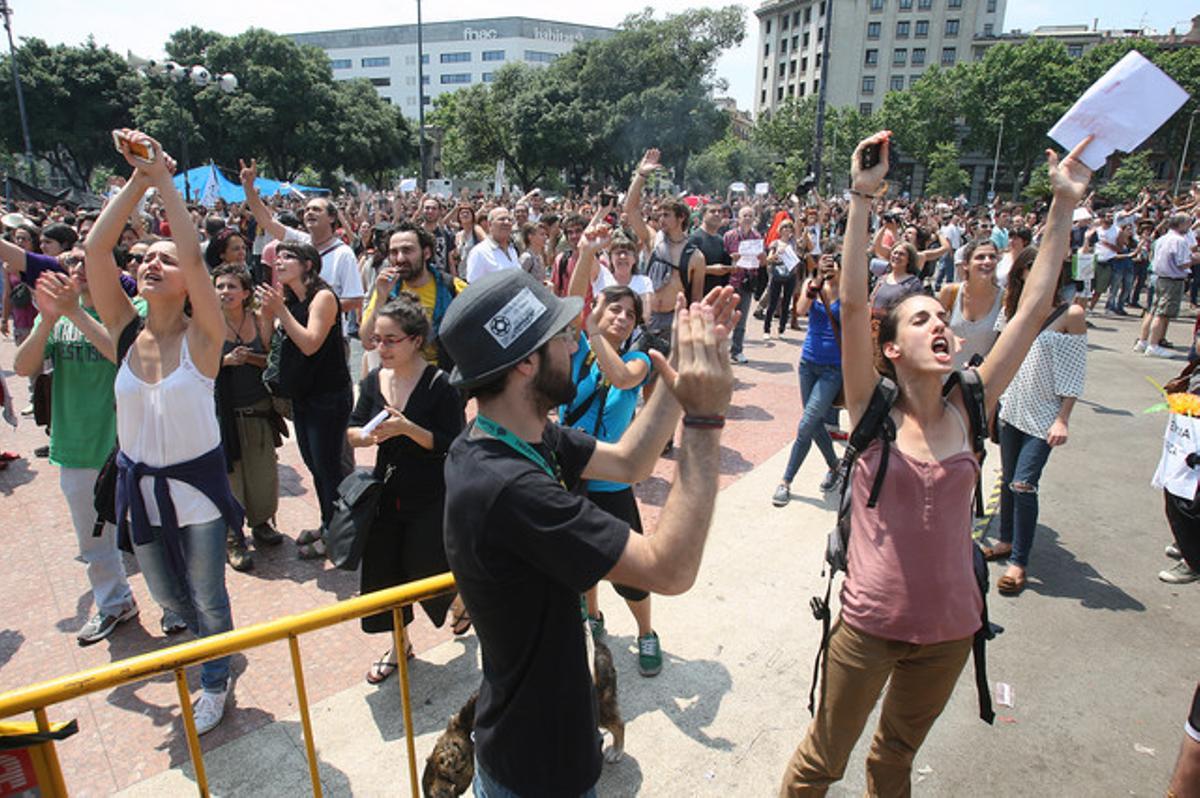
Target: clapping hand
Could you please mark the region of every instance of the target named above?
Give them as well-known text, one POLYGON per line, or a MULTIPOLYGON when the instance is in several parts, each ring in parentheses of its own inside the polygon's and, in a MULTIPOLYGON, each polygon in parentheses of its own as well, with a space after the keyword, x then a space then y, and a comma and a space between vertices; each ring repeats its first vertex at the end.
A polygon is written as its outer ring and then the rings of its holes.
POLYGON ((284 310, 284 296, 282 288, 266 284, 262 284, 256 288, 256 295, 261 306, 265 313, 271 317, 276 317, 284 310))
POLYGON ((35 289, 35 296, 38 308, 42 315, 47 321, 70 315, 78 306, 80 291, 74 279, 59 272, 46 271, 38 278, 35 289))
POLYGON ((740 315, 737 309, 738 297, 731 287, 714 288, 701 302, 688 306, 682 293, 677 297, 670 362, 658 352, 651 350, 650 356, 663 381, 688 415, 724 415, 730 403, 733 384, 733 376, 730 361, 730 332, 736 325, 740 315))

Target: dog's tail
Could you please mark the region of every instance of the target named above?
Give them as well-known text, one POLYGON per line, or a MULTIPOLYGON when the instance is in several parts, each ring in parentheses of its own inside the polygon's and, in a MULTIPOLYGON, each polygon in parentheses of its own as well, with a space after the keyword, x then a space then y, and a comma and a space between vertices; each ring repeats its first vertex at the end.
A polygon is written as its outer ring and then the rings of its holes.
POLYGON ((459 726, 464 730, 468 732, 473 730, 475 723, 475 709, 478 696, 478 691, 470 697, 456 715, 456 719, 459 726))

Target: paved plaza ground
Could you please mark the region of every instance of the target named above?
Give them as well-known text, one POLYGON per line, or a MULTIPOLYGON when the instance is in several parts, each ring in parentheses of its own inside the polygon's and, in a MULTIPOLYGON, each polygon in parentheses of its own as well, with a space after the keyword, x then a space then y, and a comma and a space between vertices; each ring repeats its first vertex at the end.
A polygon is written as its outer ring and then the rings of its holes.
MULTIPOLYGON (((1087 389, 1073 416, 1070 442, 1050 458, 1042 485, 1042 511, 1025 594, 1015 599, 991 595, 992 618, 1008 629, 989 649, 990 677, 1012 685, 1014 700, 991 728, 977 720, 971 668, 916 759, 915 795, 1162 795, 1178 748, 1184 716, 1200 671, 1200 584, 1172 587, 1155 579, 1168 537, 1160 495, 1149 486, 1166 417, 1141 413, 1157 399, 1145 375, 1162 382, 1182 365, 1132 354, 1135 320, 1097 317, 1091 331, 1087 389)), ((800 412, 795 370, 801 335, 763 344, 760 323, 751 322, 747 350, 751 365, 734 367, 738 383, 722 448, 721 493, 701 576, 690 594, 655 601, 654 617, 667 659, 660 676, 648 680, 637 676, 633 620, 608 586, 600 592, 618 668, 622 712, 628 723, 626 758, 605 768, 600 795, 769 795, 808 721, 807 696, 819 630, 806 605, 822 585, 819 559, 834 512, 816 489, 824 470, 815 449, 793 485, 797 497, 782 510, 769 504, 800 412)), ((158 613, 132 558, 125 559, 143 615, 100 644, 80 649, 73 636, 93 609, 54 466, 31 455, 45 435, 25 419, 17 430, 0 429, 0 447, 26 455, 0 473, 0 527, 6 531, 0 573, 7 601, 0 618, 0 692, 169 645, 158 629, 158 613)), ((388 644, 350 623, 300 638, 326 795, 404 795, 405 751, 396 679, 370 688, 362 674, 388 644)), ((80 732, 57 748, 72 795, 187 795, 195 790, 173 682, 166 676, 51 708, 51 719, 79 719, 80 732)), ((224 723, 202 740, 213 790, 218 795, 300 795, 309 788, 286 645, 274 644, 234 657, 235 693, 224 723)), ((254 572, 227 574, 236 624, 243 626, 355 596, 358 575, 297 559, 291 541, 257 554, 254 572)), ((419 614, 412 631, 417 654, 412 671, 418 756, 423 760, 449 716, 478 685, 478 644, 473 634, 455 640, 419 614)), ((318 518, 314 495, 294 442, 281 449, 280 529, 292 535, 318 518)), ((655 524, 675 466, 666 458, 637 492, 647 526, 655 524)), ((866 734, 836 795, 861 795, 866 734)), ((0 364, 12 364, 13 346, 0 341, 0 364)), ((9 376, 9 388, 22 395, 25 383, 9 376)), ((1187 334, 1179 323, 1169 337, 1181 342, 1187 334)))

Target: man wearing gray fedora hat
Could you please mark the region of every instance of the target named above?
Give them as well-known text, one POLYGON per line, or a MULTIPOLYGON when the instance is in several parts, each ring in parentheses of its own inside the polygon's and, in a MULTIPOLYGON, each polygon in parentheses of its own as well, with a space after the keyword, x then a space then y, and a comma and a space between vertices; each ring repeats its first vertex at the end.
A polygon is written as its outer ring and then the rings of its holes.
POLYGON ((451 379, 479 403, 476 419, 451 446, 446 463, 445 552, 481 641, 484 676, 475 713, 475 795, 592 795, 601 769, 601 746, 580 610, 580 594, 603 578, 667 595, 688 591, 698 572, 717 490, 719 440, 732 390, 728 333, 737 320, 733 289, 719 288, 688 309, 681 294, 677 302, 671 362, 655 352, 650 355, 666 389, 657 391, 618 443, 610 444, 547 421, 549 409, 574 398, 570 366, 583 301, 577 297, 560 298, 522 270, 507 270, 486 276, 464 289, 446 313, 440 336, 457 363, 451 379), (573 490, 583 478, 633 483, 647 477, 683 412, 684 424, 677 473, 656 530, 644 537, 573 490))

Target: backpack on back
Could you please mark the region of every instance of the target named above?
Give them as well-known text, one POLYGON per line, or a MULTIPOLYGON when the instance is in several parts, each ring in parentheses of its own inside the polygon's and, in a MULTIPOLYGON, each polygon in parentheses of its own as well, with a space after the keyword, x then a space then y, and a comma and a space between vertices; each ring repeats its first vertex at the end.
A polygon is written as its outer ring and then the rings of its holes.
MULTIPOLYGON (((877 438, 882 444, 880 462, 869 492, 867 506, 873 508, 877 504, 887 470, 891 446, 897 433, 890 412, 898 396, 898 387, 890 378, 881 377, 861 418, 850 435, 837 471, 841 486, 836 524, 828 537, 822 576, 828 576, 824 597, 814 596, 809 603, 814 617, 822 623, 821 643, 815 659, 808 706, 810 713, 814 712, 821 663, 827 652, 831 623, 830 601, 834 577, 838 571, 848 572, 848 547, 851 529, 851 479, 853 468, 862 452, 877 438)), ((973 657, 981 719, 990 724, 995 720, 986 672, 985 643, 1004 629, 990 622, 987 607, 988 573, 984 556, 978 544, 973 543, 974 570, 982 601, 981 625, 973 639, 973 657)), ((970 429, 972 448, 982 466, 988 429, 982 382, 975 369, 963 369, 953 373, 942 389, 945 397, 957 386, 962 392, 970 429)), ((975 515, 983 516, 982 486, 977 478, 975 489, 975 515)))

